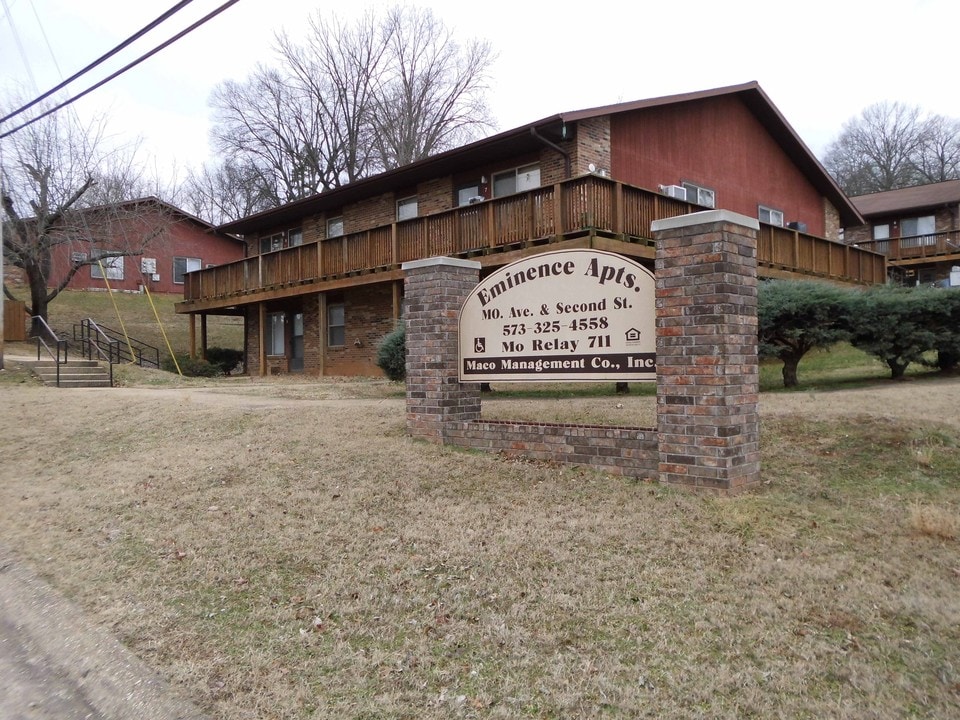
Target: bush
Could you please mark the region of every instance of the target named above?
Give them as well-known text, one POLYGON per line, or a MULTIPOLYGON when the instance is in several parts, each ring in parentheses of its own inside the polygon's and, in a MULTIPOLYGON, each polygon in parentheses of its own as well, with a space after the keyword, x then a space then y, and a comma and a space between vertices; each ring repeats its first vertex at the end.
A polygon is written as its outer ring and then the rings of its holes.
POLYGON ((244 354, 242 350, 238 350, 229 348, 211 347, 206 350, 206 360, 211 364, 219 368, 222 374, 229 376, 236 367, 242 363, 244 354))
POLYGON ((771 280, 760 284, 758 290, 758 331, 760 356, 776 357, 783 361, 782 375, 784 387, 795 387, 798 383, 797 371, 799 362, 807 352, 817 348, 824 349, 849 338, 849 311, 850 291, 815 281, 797 281, 771 280))
POLYGON ((384 337, 378 348, 376 363, 391 381, 401 381, 405 379, 406 365, 405 330, 405 326, 402 322, 396 329, 384 337))
POLYGON ((906 288, 887 286, 877 286, 854 294, 851 301, 851 343, 856 347, 880 359, 890 368, 892 378, 901 379, 910 363, 922 361, 924 353, 937 349, 938 335, 935 319, 929 310, 943 300, 943 290, 927 288, 906 288))
POLYGON ((164 357, 161 361, 161 369, 170 372, 177 373, 177 363, 181 371, 184 376, 193 377, 214 377, 223 374, 220 367, 205 360, 199 359, 192 359, 185 355, 181 356, 178 354, 176 364, 171 356, 164 357))

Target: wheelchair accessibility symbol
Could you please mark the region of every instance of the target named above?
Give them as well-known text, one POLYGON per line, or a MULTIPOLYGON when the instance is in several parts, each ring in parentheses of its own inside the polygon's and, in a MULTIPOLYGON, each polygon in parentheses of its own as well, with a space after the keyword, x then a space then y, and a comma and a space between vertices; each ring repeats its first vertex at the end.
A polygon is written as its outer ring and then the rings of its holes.
POLYGON ((473 347, 474 345, 474 352, 479 353, 485 353, 485 338, 481 337, 476 337, 478 338, 474 338, 473 347))

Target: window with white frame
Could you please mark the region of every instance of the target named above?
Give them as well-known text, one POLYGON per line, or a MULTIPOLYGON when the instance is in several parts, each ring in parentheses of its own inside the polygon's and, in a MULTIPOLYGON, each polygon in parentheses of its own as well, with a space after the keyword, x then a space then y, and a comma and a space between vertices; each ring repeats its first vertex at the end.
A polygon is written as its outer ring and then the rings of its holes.
POLYGON ((345 346, 345 306, 343 302, 331 302, 327 304, 327 324, 328 346, 333 347, 345 346))
POLYGON ((889 249, 890 229, 890 224, 878 224, 873 226, 872 231, 872 236, 876 243, 872 243, 869 249, 882 253, 887 253, 889 249))
POLYGON ((339 237, 344 235, 344 219, 342 216, 328 218, 326 225, 326 238, 332 238, 339 237))
POLYGON ((285 313, 281 312, 267 313, 266 344, 266 354, 273 356, 281 356, 285 355, 285 313))
POLYGON ((715 191, 709 188, 687 181, 683 181, 681 186, 685 188, 687 202, 709 208, 713 208, 716 206, 715 191))
POLYGON ((471 183, 473 184, 464 185, 457 188, 457 196, 456 201, 459 208, 473 203, 482 201, 484 199, 480 189, 480 183, 471 183))
POLYGON ((532 164, 493 174, 493 197, 501 197, 516 193, 523 192, 540 187, 540 169, 538 164, 532 164))
POLYGON ((775 209, 764 205, 758 205, 758 219, 762 222, 772 225, 783 227, 784 223, 784 213, 780 210, 775 209))
POLYGON ((202 262, 201 258, 173 257, 173 282, 176 284, 183 284, 185 273, 200 270, 202 266, 202 262))
POLYGON ((418 201, 417 196, 411 196, 397 200, 397 220, 401 221, 418 217, 418 201))
POLYGON ((260 252, 262 254, 279 250, 284 248, 297 246, 303 244, 303 233, 301 228, 291 228, 291 229, 261 237, 259 242, 260 252))
POLYGON ((901 247, 905 248, 935 245, 936 239, 935 216, 930 215, 912 218, 907 218, 902 220, 900 226, 901 234, 901 247))
POLYGON ((110 252, 106 250, 92 249, 90 255, 91 259, 95 260, 99 259, 99 263, 96 262, 91 265, 91 277, 95 279, 124 280, 124 256, 103 257, 103 253, 110 252))
POLYGON ((284 242, 284 233, 277 233, 266 236, 260 238, 260 250, 261 254, 267 253, 277 250, 282 249, 284 242))

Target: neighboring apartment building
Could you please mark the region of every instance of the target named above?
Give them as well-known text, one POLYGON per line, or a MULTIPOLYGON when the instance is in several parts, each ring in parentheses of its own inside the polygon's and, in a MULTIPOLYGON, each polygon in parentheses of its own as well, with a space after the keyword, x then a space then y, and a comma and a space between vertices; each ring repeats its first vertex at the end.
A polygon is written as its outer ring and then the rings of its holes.
MULTIPOLYGON (((126 256, 105 257, 100 263, 81 266, 67 285, 68 290, 106 290, 138 292, 146 288, 155 293, 183 294, 185 273, 240 260, 244 257, 244 240, 223 232, 206 222, 154 197, 146 197, 119 203, 86 209, 78 213, 71 213, 60 232, 62 239, 53 245, 47 284, 55 287, 65 278, 74 262, 86 262, 100 254, 117 251, 134 253, 126 256)), ((11 284, 23 284, 23 277, 10 277, 11 284)))
POLYGON ((865 224, 844 228, 844 238, 846 242, 882 253, 888 258, 890 279, 902 285, 949 285, 960 286, 960 179, 943 182, 905 188, 855 197, 851 200, 865 220, 865 224))
POLYGON ((837 242, 840 227, 862 223, 860 215, 756 83, 555 115, 373 177, 224 225, 219 229, 245 237, 249 257, 239 262, 189 274, 178 312, 201 318, 201 340, 207 314, 242 314, 246 320, 246 368, 252 374, 299 371, 321 374, 380 374, 375 364, 376 346, 402 316, 402 262, 439 255, 476 258, 485 273, 528 254, 571 247, 589 247, 622 253, 652 267, 655 251, 649 228, 653 220, 717 206, 761 220, 758 248, 760 274, 775 277, 809 274, 855 283, 883 282, 886 268, 882 256, 837 242))

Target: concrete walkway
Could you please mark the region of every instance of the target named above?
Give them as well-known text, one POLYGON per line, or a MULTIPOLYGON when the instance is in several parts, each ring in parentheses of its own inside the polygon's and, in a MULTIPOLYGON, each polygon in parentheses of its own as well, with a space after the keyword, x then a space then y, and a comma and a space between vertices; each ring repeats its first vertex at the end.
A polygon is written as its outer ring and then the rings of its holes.
POLYGON ((109 633, 94 625, 71 603, 56 593, 4 548, 0 545, 0 719, 12 720, 204 720, 203 715, 109 633))

